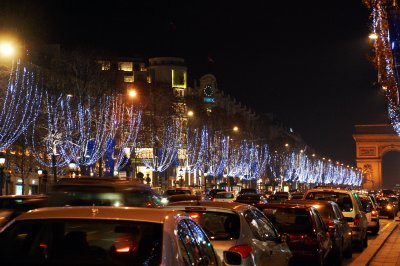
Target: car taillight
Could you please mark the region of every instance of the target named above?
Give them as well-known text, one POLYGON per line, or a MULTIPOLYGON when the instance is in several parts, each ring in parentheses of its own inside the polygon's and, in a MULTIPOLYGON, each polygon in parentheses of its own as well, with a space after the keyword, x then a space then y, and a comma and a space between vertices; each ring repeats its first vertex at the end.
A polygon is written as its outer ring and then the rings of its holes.
POLYGON ((332 236, 334 235, 335 231, 335 224, 333 220, 328 220, 326 224, 328 229, 329 235, 332 236))
POLYGON ((377 211, 376 210, 372 210, 371 213, 372 218, 373 217, 377 217, 377 211))
POLYGON ((361 220, 361 218, 359 214, 357 214, 354 219, 354 225, 358 226, 360 224, 361 220))
POLYGON ((236 252, 240 254, 241 254, 242 258, 246 258, 250 255, 252 251, 252 247, 248 245, 239 245, 237 246, 236 246, 229 248, 229 251, 236 252))

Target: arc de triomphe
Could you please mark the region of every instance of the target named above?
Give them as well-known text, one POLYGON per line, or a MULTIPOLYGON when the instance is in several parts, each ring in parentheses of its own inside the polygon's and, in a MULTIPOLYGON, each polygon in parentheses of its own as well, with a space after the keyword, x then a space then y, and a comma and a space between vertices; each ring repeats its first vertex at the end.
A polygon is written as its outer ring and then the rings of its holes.
MULTIPOLYGON (((391 125, 387 124, 373 124, 369 125, 355 125, 355 133, 352 135, 356 143, 356 157, 357 167, 362 169, 364 173, 363 187, 367 189, 372 189, 376 190, 382 188, 382 159, 385 153, 392 151, 400 151, 400 137, 396 134, 391 125)), ((400 182, 400 176, 399 178, 399 184, 400 182)))

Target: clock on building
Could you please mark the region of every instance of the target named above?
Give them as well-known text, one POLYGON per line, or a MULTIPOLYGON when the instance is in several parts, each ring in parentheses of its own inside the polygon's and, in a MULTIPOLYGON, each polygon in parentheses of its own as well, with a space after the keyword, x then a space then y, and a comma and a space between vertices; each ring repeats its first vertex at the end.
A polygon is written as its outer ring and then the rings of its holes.
POLYGON ((207 84, 204 88, 203 93, 204 91, 204 102, 209 103, 213 103, 215 102, 214 95, 214 89, 212 85, 211 84, 207 84))
POLYGON ((214 90, 212 86, 213 85, 207 84, 204 88, 204 96, 207 97, 213 97, 214 95, 214 90))

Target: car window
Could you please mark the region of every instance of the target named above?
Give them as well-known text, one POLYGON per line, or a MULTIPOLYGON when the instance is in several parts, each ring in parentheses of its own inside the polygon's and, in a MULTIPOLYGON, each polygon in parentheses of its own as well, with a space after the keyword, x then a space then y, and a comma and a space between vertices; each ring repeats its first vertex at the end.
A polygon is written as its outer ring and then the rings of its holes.
POLYGON ((240 218, 236 213, 214 212, 209 211, 205 212, 189 212, 190 217, 198 223, 203 229, 211 240, 227 240, 238 239, 240 235, 240 218))
POLYGON ((23 264, 63 264, 66 260, 71 265, 78 264, 82 265, 105 261, 113 265, 149 265, 160 264, 162 249, 162 224, 155 223, 128 221, 116 221, 92 219, 88 220, 66 220, 62 219, 50 220, 41 219, 32 221, 17 221, 0 234, 0 259, 4 264, 14 263, 18 265, 23 264))
POLYGON ((282 233, 293 233, 297 234, 308 233, 312 231, 312 227, 311 218, 309 213, 306 209, 284 208, 268 208, 263 209, 264 213, 276 228, 282 233))
POLYGON ((330 208, 330 206, 326 204, 317 204, 312 206, 315 208, 316 208, 319 213, 324 220, 329 220, 331 218, 332 214, 330 208))
POLYGON ((193 221, 189 219, 185 220, 188 224, 191 231, 200 249, 200 251, 202 255, 202 265, 215 265, 217 264, 216 255, 214 251, 211 243, 207 237, 207 236, 203 231, 200 226, 193 221))
POLYGON ((331 205, 333 206, 333 208, 335 215, 337 219, 342 219, 343 217, 343 216, 342 212, 341 212, 336 204, 331 205))
POLYGON ((307 193, 305 199, 326 200, 329 200, 334 202, 338 204, 342 212, 349 212, 353 211, 353 205, 352 200, 349 194, 340 192, 328 191, 316 191, 307 193))
MULTIPOLYGON (((191 230, 192 224, 188 224, 185 220, 181 220, 178 225, 178 229, 179 247, 183 256, 186 265, 208 265, 214 263, 215 265, 215 259, 209 258, 207 256, 208 252, 202 253, 204 252, 197 241, 193 232, 193 230, 191 230)), ((195 230, 199 230, 194 227, 192 228, 195 230)), ((206 243, 207 246, 210 243, 206 243)))
POLYGON ((215 196, 215 198, 224 199, 233 199, 234 197, 235 196, 231 193, 217 193, 215 196))
POLYGON ((263 214, 256 210, 247 210, 244 214, 245 219, 251 230, 252 231, 255 238, 261 241, 275 240, 277 238, 277 234, 273 227, 268 220, 263 214))
POLYGON ((320 230, 325 230, 325 228, 326 228, 322 218, 320 214, 317 209, 312 208, 312 211, 315 218, 316 225, 319 231, 320 230))

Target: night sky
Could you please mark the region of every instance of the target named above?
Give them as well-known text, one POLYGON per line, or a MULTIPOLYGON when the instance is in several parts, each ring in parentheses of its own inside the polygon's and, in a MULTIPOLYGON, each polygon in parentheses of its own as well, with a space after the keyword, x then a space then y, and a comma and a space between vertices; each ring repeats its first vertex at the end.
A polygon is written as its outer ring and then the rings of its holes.
POLYGON ((80 46, 106 50, 121 56, 139 56, 145 58, 156 56, 179 56, 185 58, 189 71, 189 83, 207 73, 212 73, 217 77, 219 88, 261 113, 272 113, 287 127, 299 133, 308 145, 314 148, 319 155, 355 165, 355 144, 352 137, 355 124, 388 122, 384 94, 376 87, 376 72, 368 58, 373 53, 368 39, 369 27, 369 13, 360 0, 310 1, 172 1, 113 1, 106 4, 101 1, 19 1, 13 0, 0 3, 0 30, 11 28, 24 36, 26 42, 58 43, 66 47, 80 46))

